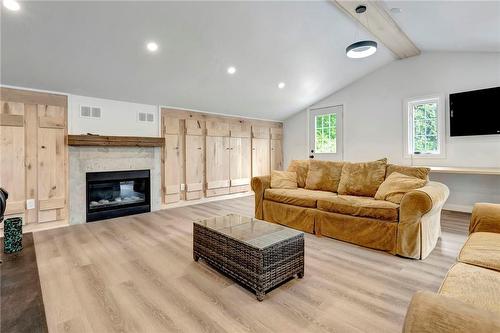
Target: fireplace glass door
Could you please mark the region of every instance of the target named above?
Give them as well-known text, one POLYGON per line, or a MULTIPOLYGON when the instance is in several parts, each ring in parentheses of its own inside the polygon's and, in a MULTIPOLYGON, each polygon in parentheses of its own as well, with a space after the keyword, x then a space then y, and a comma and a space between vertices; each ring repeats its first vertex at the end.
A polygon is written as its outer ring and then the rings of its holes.
POLYGON ((91 173, 87 174, 87 222, 103 219, 139 213, 150 211, 150 185, 149 170, 141 170, 137 171, 129 171, 107 172, 91 173))

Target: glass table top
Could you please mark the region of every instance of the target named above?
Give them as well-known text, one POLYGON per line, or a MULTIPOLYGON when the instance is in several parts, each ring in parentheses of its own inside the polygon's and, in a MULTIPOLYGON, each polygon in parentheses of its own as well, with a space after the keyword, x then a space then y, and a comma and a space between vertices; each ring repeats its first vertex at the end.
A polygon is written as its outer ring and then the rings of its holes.
POLYGON ((239 214, 230 214, 228 215, 215 217, 194 221, 194 223, 207 228, 256 248, 264 248, 304 233, 279 225, 263 221, 253 218, 237 215, 239 214))

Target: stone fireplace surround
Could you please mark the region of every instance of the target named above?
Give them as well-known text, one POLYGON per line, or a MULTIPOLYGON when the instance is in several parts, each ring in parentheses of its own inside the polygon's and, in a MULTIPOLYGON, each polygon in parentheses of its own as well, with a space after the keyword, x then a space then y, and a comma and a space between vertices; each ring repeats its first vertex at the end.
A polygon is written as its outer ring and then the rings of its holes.
POLYGON ((80 147, 74 146, 69 148, 69 224, 76 224, 86 223, 86 172, 92 172, 109 171, 142 170, 149 169, 151 180, 151 211, 153 211, 161 209, 161 151, 159 147, 150 148, 148 147, 80 147))

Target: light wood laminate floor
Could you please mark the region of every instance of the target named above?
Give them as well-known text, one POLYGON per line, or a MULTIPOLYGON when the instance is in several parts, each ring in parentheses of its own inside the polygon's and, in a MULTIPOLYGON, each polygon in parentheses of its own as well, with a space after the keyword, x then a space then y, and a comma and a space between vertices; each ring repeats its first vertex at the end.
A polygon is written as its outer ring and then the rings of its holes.
POLYGON ((424 261, 406 259, 324 237, 306 236, 305 276, 302 280, 294 279, 270 292, 263 302, 258 302, 253 294, 212 269, 202 261, 195 263, 192 258, 192 220, 232 212, 253 216, 253 197, 245 197, 97 222, 34 233, 40 278, 48 326, 51 332, 171 332, 400 332, 408 304, 414 292, 418 290, 437 290, 446 272, 454 262, 460 248, 465 241, 469 214, 444 212, 442 238, 430 256, 424 261))

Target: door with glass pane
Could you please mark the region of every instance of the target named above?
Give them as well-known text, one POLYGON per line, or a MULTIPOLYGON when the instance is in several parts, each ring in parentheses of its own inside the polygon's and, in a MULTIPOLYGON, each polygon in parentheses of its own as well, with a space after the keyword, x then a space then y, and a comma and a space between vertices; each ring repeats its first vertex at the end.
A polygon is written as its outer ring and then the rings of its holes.
POLYGON ((310 110, 309 129, 309 157, 324 160, 343 160, 342 129, 342 116, 343 106, 341 105, 310 110))

